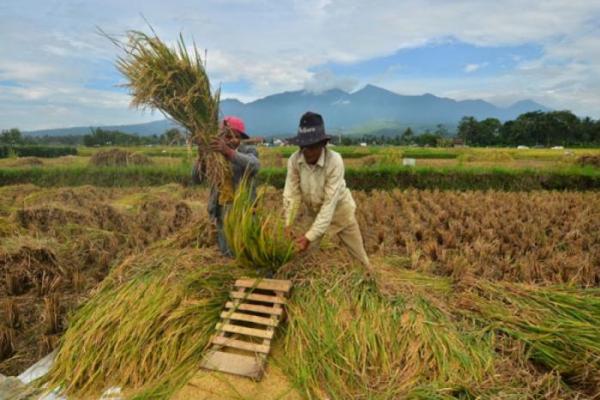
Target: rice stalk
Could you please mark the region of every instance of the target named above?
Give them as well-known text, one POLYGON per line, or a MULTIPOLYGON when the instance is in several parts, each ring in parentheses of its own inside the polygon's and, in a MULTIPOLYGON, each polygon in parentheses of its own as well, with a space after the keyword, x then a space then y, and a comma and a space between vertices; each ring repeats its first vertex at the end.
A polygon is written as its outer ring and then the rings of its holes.
POLYGON ((343 276, 326 275, 319 279, 306 281, 306 286, 296 287, 288 307, 289 323, 284 340, 286 358, 283 367, 306 398, 355 399, 388 399, 405 398, 417 387, 427 384, 435 385, 437 393, 452 393, 458 386, 466 392, 474 391, 477 382, 484 379, 492 369, 492 355, 489 345, 461 331, 450 317, 425 296, 413 296, 408 292, 391 300, 380 295, 375 286, 356 273, 348 273, 343 276))
POLYGON ((600 342, 598 338, 598 326, 600 326, 600 289, 581 289, 558 286, 554 287, 539 287, 531 285, 508 283, 495 283, 482 280, 473 283, 474 290, 461 296, 458 302, 458 308, 479 319, 479 323, 488 330, 504 334, 524 343, 527 347, 527 358, 538 364, 560 373, 567 382, 600 395, 600 342))
POLYGON ((241 272, 233 266, 207 265, 202 255, 203 250, 172 250, 160 248, 128 259, 108 276, 99 291, 70 318, 70 325, 62 339, 54 365, 45 379, 51 388, 60 387, 64 393, 79 396, 98 394, 110 386, 124 387, 132 398, 165 398, 186 382, 197 369, 205 347, 212 334, 229 287, 241 272))
POLYGON ((21 317, 15 299, 9 297, 4 301, 3 308, 3 312, 5 321, 4 322, 7 327, 11 329, 16 329, 20 327, 20 323, 21 317))
POLYGON ((60 307, 59 298, 57 294, 52 294, 44 298, 44 305, 41 317, 44 322, 44 335, 51 335, 59 333, 62 329, 61 318, 61 312, 60 307))
POLYGON ((175 46, 170 47, 153 32, 152 36, 139 31, 129 31, 127 35, 128 43, 119 43, 112 39, 125 53, 117 59, 117 67, 128 81, 126 85, 132 96, 131 105, 135 107, 158 109, 168 117, 183 126, 190 134, 191 141, 198 145, 198 152, 201 168, 212 185, 219 186, 223 181, 228 163, 220 154, 207 150, 210 143, 219 133, 219 109, 220 89, 212 93, 209 78, 195 44, 191 53, 187 48, 182 35, 175 46))
POLYGON ((14 354, 15 350, 14 329, 13 329, 0 325, 0 362, 10 357, 14 354))
POLYGON ((246 176, 240 183, 235 193, 233 202, 225 217, 224 228, 227 240, 232 249, 237 263, 243 267, 256 269, 263 274, 274 274, 278 268, 290 260, 294 254, 294 242, 286 235, 284 222, 280 215, 267 205, 264 192, 259 192, 257 196, 253 199, 253 189, 246 176))

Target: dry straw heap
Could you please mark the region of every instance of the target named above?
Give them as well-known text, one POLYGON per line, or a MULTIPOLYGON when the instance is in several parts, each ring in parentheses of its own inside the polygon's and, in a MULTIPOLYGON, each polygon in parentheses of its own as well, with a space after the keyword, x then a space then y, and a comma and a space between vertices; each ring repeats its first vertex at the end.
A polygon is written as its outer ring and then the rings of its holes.
POLYGON ((111 266, 116 264, 129 253, 143 249, 149 244, 176 231, 185 232, 188 225, 203 226, 208 222, 204 213, 205 195, 174 185, 148 189, 141 193, 127 189, 103 189, 86 186, 74 188, 43 189, 30 185, 0 187, 0 374, 15 375, 52 350, 66 327, 66 315, 83 301, 91 290, 107 275, 111 266))
POLYGON ((143 154, 135 153, 119 149, 110 149, 112 150, 99 151, 93 154, 90 159, 89 164, 93 166, 100 166, 104 167, 117 166, 146 165, 152 164, 152 160, 143 154))
MULTIPOLYGON (((408 216, 406 222, 388 232, 378 257, 372 252, 376 280, 370 280, 328 241, 329 248, 293 260, 276 272, 276 277, 294 280, 294 290, 288 304, 288 323, 283 326, 272 357, 303 398, 358 399, 592 399, 600 396, 600 336, 596 330, 600 322, 600 295, 585 269, 548 271, 543 275, 486 271, 472 254, 463 267, 440 261, 443 251, 462 253, 472 243, 477 227, 471 218, 494 225, 501 234, 528 222, 528 235, 546 232, 546 218, 531 218, 543 203, 558 230, 537 238, 538 244, 562 240, 574 229, 590 241, 569 240, 570 252, 588 253, 589 270, 597 270, 593 263, 600 252, 596 219, 569 222, 574 209, 596 211, 597 196, 567 193, 520 193, 491 195, 477 192, 447 193, 412 191, 406 192, 358 194, 364 212, 376 207, 381 215, 364 225, 375 234, 365 236, 372 247, 378 243, 377 230, 389 227, 390 215, 408 216), (429 242, 438 236, 430 229, 443 227, 447 217, 435 209, 433 199, 452 204, 451 232, 439 231, 438 260, 430 258, 429 242), (494 217, 493 212, 516 206, 523 221, 494 217), (452 226, 452 220, 469 220, 462 229, 452 226), (473 211, 489 214, 491 221, 482 218, 473 211), (413 256, 426 248, 429 255, 413 256)), ((211 227, 205 222, 182 225, 168 238, 132 255, 111 270, 108 278, 71 317, 47 383, 77 398, 95 395, 112 386, 123 386, 127 398, 168 398, 195 373, 234 279, 257 272, 221 258, 212 240, 206 240, 211 227)), ((136 213, 181 201, 166 195, 177 191, 169 185, 159 195, 133 191, 110 201, 113 207, 136 213)), ((61 191, 38 193, 45 198, 60 198, 85 205, 84 192, 61 191)), ((36 223, 46 231, 56 230, 63 219, 41 212, 36 223)), ((21 204, 26 187, 3 191, 4 203, 21 204)), ((523 237, 506 235, 504 246, 520 255, 523 237)), ((267 192, 258 196, 271 208, 280 201, 280 192, 267 192)), ((39 303, 50 317, 55 306, 50 298, 39 303)), ((6 311, 6 319, 13 327, 21 317, 6 311)), ((43 329, 55 329, 57 320, 49 319, 43 329)), ((108 191, 95 191, 94 197, 109 197, 108 191)), ((22 220, 32 222, 37 214, 27 213, 22 220)), ((477 245, 482 249, 495 254, 495 247, 477 245)), ((190 205, 187 189, 178 189, 190 205)), ((202 203, 206 201, 206 190, 200 189, 202 203)), ((31 188, 27 202, 36 196, 31 188)))

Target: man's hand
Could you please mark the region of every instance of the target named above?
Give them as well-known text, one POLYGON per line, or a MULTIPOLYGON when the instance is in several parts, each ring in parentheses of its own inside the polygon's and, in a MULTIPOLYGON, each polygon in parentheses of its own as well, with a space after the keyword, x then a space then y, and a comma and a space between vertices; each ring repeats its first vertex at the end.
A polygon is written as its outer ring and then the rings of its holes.
POLYGON ((295 242, 297 250, 300 252, 306 251, 310 244, 310 241, 303 235, 299 237, 298 237, 295 242))
POLYGON ((225 141, 222 137, 216 137, 210 144, 210 148, 211 150, 222 154, 226 157, 230 159, 232 158, 235 153, 235 151, 229 147, 225 141))

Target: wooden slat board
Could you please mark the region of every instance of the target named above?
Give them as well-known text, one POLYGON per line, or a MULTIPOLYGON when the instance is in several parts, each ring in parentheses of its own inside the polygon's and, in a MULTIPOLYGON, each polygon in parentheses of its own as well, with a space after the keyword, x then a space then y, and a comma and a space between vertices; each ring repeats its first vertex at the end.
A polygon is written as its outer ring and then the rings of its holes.
POLYGON ((246 278, 237 280, 235 284, 236 287, 261 289, 265 290, 278 291, 288 293, 291 287, 291 281, 286 280, 262 279, 256 279, 246 278))
POLYGON ((282 310, 277 308, 257 305, 251 304, 241 304, 237 305, 233 302, 227 302, 225 306, 228 309, 240 310, 245 311, 249 311, 257 313, 267 314, 281 316, 282 314, 282 310))
POLYGON ((270 339, 273 337, 273 333, 262 329, 249 328, 237 325, 217 323, 216 328, 219 331, 234 333, 241 334, 248 336, 257 337, 266 339, 270 339))
POLYGON ((245 376, 258 380, 262 377, 267 356, 270 350, 270 344, 284 311, 283 306, 287 301, 286 297, 291 289, 291 281, 268 279, 257 279, 245 278, 234 282, 235 289, 230 294, 231 300, 225 304, 225 308, 221 315, 221 320, 216 326, 216 333, 211 340, 211 345, 200 365, 205 368, 245 376), (259 302, 264 304, 251 304, 247 302, 259 302), (254 289, 261 292, 254 294, 254 289))
POLYGON ((253 343, 235 339, 222 337, 215 337, 212 339, 212 343, 218 345, 230 347, 237 349, 246 350, 251 352, 268 354, 270 350, 270 347, 259 343, 253 343))
POLYGON ((212 351, 202 361, 201 366, 207 369, 215 370, 250 377, 256 379, 261 379, 263 372, 263 367, 257 361, 256 357, 252 356, 229 353, 221 351, 212 351))
POLYGON ((220 314, 221 318, 231 319, 231 320, 251 322, 257 324, 265 325, 270 326, 277 326, 278 322, 270 318, 261 317, 250 314, 229 311, 225 311, 220 314))
POLYGON ((255 301, 260 302, 280 304, 285 304, 286 300, 285 298, 278 296, 273 296, 257 294, 249 294, 245 292, 240 291, 230 293, 231 297, 235 299, 255 301))

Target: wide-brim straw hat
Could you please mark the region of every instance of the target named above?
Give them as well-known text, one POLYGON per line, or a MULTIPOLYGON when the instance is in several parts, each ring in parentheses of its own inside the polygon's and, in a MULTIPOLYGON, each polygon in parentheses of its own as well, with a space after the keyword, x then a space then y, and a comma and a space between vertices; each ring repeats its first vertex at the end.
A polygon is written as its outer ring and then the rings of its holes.
POLYGON ((325 131, 324 121, 321 115, 310 111, 302 115, 296 137, 289 138, 287 142, 303 147, 310 146, 325 141, 332 139, 325 131))

